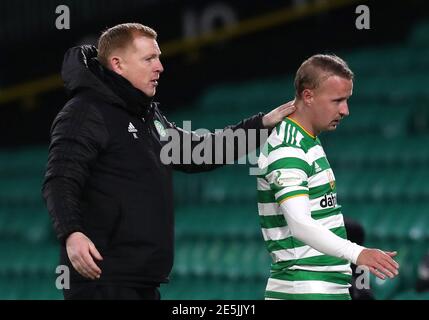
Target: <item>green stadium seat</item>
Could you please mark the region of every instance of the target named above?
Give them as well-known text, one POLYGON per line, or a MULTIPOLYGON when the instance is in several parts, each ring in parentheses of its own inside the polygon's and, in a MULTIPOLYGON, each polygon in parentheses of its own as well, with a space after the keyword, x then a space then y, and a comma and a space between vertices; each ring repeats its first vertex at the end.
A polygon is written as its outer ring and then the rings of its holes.
POLYGON ((270 267, 270 257, 265 247, 262 239, 238 239, 201 236, 199 237, 179 238, 176 247, 176 256, 173 274, 180 276, 189 275, 201 276, 205 275, 210 276, 223 276, 232 279, 237 279, 243 277, 264 279, 268 276, 270 267))
POLYGON ((46 165, 48 150, 48 146, 39 146, 14 149, 0 149, 0 175, 3 177, 16 177, 37 176, 35 175, 43 176, 44 170, 46 165))
POLYGON ((31 242, 40 242, 48 239, 52 231, 51 223, 46 209, 34 207, 12 207, 0 209, 0 236, 6 236, 18 239, 25 239, 31 242))
POLYGON ((29 274, 53 274, 59 262, 59 252, 58 245, 47 243, 42 247, 38 244, 33 244, 23 241, 9 240, 0 242, 0 274, 12 274, 16 275, 29 274))
POLYGON ((42 177, 37 175, 34 176, 26 177, 22 177, 2 178, 0 186, 0 206, 5 207, 19 205, 28 205, 41 207, 43 204, 41 193, 42 181, 42 177))
POLYGON ((246 110, 246 112, 265 111, 273 106, 279 105, 293 98, 294 94, 293 83, 293 77, 286 77, 288 78, 269 79, 262 81, 255 81, 236 85, 232 84, 213 87, 207 91, 195 105, 204 110, 211 110, 217 112, 222 109, 233 110, 246 110))
POLYGON ((257 206, 255 201, 254 205, 250 203, 242 206, 231 204, 214 204, 210 207, 201 209, 201 205, 187 206, 179 206, 176 211, 177 228, 178 230, 177 237, 184 235, 218 237, 230 237, 251 238, 260 235, 257 206))

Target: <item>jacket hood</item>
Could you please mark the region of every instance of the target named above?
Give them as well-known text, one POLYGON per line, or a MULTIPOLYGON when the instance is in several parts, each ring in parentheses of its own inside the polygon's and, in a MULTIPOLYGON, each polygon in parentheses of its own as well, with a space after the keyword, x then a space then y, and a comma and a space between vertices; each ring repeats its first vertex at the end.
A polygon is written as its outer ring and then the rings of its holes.
POLYGON ((88 89, 94 90, 111 101, 123 104, 120 98, 115 95, 91 70, 91 65, 98 63, 97 58, 97 50, 95 46, 89 45, 84 45, 82 46, 73 47, 67 50, 64 57, 61 74, 66 89, 73 93, 83 90, 88 89))
POLYGON ((67 90, 74 94, 81 91, 89 90, 98 94, 102 99, 119 106, 134 114, 141 116, 145 115, 151 108, 152 99, 136 88, 125 78, 102 66, 97 59, 97 48, 89 44, 70 48, 65 54, 62 67, 61 75, 67 90))

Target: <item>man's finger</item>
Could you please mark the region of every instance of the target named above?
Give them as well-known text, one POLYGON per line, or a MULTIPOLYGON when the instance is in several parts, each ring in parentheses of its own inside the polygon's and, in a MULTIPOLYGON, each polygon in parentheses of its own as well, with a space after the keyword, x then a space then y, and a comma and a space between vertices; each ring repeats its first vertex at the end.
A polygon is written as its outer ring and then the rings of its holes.
POLYGON ((95 245, 91 242, 89 246, 90 251, 91 255, 97 259, 98 260, 103 260, 102 256, 101 255, 97 249, 96 249, 95 245))
POLYGON ((74 269, 80 274, 83 276, 85 275, 83 274, 82 273, 82 268, 80 262, 79 262, 77 257, 72 257, 74 258, 70 258, 70 260, 74 269))
POLYGON ((400 268, 399 267, 399 264, 390 256, 386 254, 385 259, 388 262, 396 269, 400 268))
POLYGON ((290 105, 290 106, 285 107, 283 111, 289 113, 291 113, 296 110, 296 107, 294 105, 290 105))
POLYGON ((288 102, 288 103, 282 105, 278 108, 282 111, 291 110, 297 109, 296 108, 294 104, 294 102, 288 102))
POLYGON ((393 257, 397 255, 397 251, 389 252, 385 251, 387 252, 384 253, 391 257, 393 257))
POLYGON ((79 261, 75 260, 74 264, 73 262, 72 264, 76 271, 81 275, 86 278, 91 278, 91 277, 79 261))
POLYGON ((279 111, 277 115, 278 118, 279 116, 279 119, 282 119, 288 116, 294 112, 295 112, 296 108, 293 106, 289 106, 287 107, 282 107, 279 111))
POLYGON ((88 275, 88 279, 89 278, 94 280, 98 275, 95 271, 91 269, 91 268, 82 256, 81 268, 84 272, 84 273, 88 275))
POLYGON ((80 269, 86 277, 91 279, 95 279, 97 275, 97 273, 92 270, 91 269, 88 264, 83 255, 81 256, 79 256, 79 263, 80 269))
POLYGON ((86 270, 91 273, 94 277, 99 277, 100 273, 101 275, 101 270, 95 263, 92 257, 89 253, 87 253, 83 255, 83 258, 86 270))
POLYGON ((369 267, 370 272, 374 274, 377 277, 383 280, 385 280, 385 276, 375 268, 373 267, 369 267))
POLYGON ((93 281, 94 278, 85 268, 81 267, 80 270, 80 274, 85 277, 89 279, 92 279, 93 281))
POLYGON ((394 278, 398 273, 397 269, 392 262, 394 261, 389 257, 387 256, 383 256, 382 260, 378 261, 379 263, 374 266, 377 268, 382 272, 387 275, 391 278, 394 278))
POLYGON ((390 278, 394 278, 394 276, 393 272, 390 271, 389 268, 388 268, 381 264, 377 264, 376 267, 376 269, 382 273, 390 278))
POLYGON ((398 275, 398 270, 397 270, 399 266, 393 259, 388 256, 385 256, 383 260, 383 263, 384 267, 385 267, 393 273, 393 274, 398 275))

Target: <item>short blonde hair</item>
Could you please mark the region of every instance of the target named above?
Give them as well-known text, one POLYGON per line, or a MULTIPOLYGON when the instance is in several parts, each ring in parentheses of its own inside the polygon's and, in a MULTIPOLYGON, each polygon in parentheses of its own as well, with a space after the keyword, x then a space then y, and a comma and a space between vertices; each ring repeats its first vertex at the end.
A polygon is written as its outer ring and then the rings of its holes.
POLYGON ((122 49, 126 47, 131 44, 136 35, 141 35, 153 39, 157 39, 157 33, 151 28, 147 26, 137 23, 123 23, 110 28, 104 31, 101 35, 98 42, 98 59, 100 63, 107 67, 108 65, 108 59, 112 52, 117 49, 122 49))
POLYGON ((315 89, 325 80, 329 77, 335 75, 353 81, 354 75, 344 60, 335 55, 317 54, 309 58, 303 62, 296 73, 295 82, 295 94, 296 98, 300 98, 301 93, 306 89, 315 89))

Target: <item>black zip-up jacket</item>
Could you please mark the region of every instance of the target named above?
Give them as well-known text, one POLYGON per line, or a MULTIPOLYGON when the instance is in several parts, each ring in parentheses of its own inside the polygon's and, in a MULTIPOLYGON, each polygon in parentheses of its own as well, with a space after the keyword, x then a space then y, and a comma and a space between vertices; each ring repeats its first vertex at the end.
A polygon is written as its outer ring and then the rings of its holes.
MULTIPOLYGON (((113 72, 102 67, 96 59, 97 52, 94 46, 82 46, 69 49, 64 58, 62 75, 66 88, 72 93, 72 97, 58 114, 52 125, 48 162, 42 191, 57 236, 61 244, 61 263, 69 266, 71 273, 71 281, 87 281, 73 269, 66 253, 65 240, 72 232, 81 231, 91 239, 103 257, 102 261, 95 260, 102 271, 101 278, 96 280, 104 283, 143 286, 167 282, 173 264, 174 232, 172 169, 193 173, 216 169, 220 164, 162 164, 160 157, 161 148, 168 142, 160 139, 163 129, 171 129, 178 133, 181 140, 189 138, 193 150, 198 144, 212 143, 215 137, 224 133, 218 132, 201 136, 182 130, 171 123, 163 116, 156 103, 132 86, 127 80, 113 72)), ((234 130, 262 129, 262 113, 227 128, 234 130)), ((235 152, 234 158, 238 159, 242 155, 235 152)))

